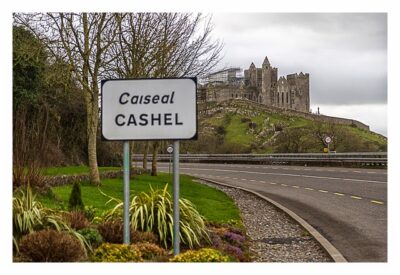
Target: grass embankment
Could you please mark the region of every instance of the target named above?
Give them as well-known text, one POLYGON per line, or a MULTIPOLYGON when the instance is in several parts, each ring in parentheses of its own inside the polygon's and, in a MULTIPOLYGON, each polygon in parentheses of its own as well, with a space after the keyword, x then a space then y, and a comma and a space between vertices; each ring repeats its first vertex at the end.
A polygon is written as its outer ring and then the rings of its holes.
MULTIPOLYGON (((195 204, 199 212, 209 221, 221 222, 234 221, 241 223, 239 211, 232 199, 222 192, 213 188, 194 182, 192 177, 181 174, 180 181, 180 196, 189 200, 195 204)), ((92 206, 96 208, 97 214, 112 208, 116 203, 106 204, 109 199, 100 192, 102 192, 112 197, 122 200, 123 196, 123 182, 121 178, 117 179, 104 179, 100 182, 103 184, 99 187, 94 186, 84 182, 81 187, 83 203, 87 206, 92 206)), ((139 175, 130 180, 130 184, 131 196, 140 192, 149 190, 151 185, 152 189, 163 188, 167 182, 169 186, 169 191, 172 195, 171 175, 161 173, 156 177, 145 175, 139 175)), ((52 208, 66 208, 68 205, 68 201, 72 186, 67 185, 52 188, 52 196, 44 196, 40 198, 41 202, 46 206, 52 208)), ((67 171, 80 171, 80 169, 70 168, 57 169, 51 170, 54 175, 59 174, 63 174, 67 171)))
MULTIPOLYGON (((223 143, 218 146, 222 148, 225 144, 228 153, 234 148, 240 148, 239 151, 249 153, 288 153, 287 149, 293 141, 301 140, 300 152, 323 152, 323 147, 319 139, 317 131, 321 131, 326 134, 335 136, 337 143, 335 149, 338 152, 351 152, 386 151, 387 139, 384 137, 373 132, 350 126, 336 124, 322 123, 315 122, 305 118, 276 113, 256 112, 252 115, 244 115, 237 112, 223 111, 205 118, 201 121, 204 125, 216 129, 214 132, 210 131, 205 134, 212 136, 220 135, 223 143), (235 145, 234 147, 228 145, 235 145)), ((298 153, 296 150, 290 153, 298 153)), ((208 144, 204 144, 202 148, 208 144)))

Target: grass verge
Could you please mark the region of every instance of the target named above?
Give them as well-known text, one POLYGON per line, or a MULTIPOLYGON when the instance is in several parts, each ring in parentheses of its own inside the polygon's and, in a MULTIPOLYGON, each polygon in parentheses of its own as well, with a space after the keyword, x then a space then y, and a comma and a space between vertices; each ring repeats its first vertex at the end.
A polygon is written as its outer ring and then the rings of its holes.
MULTIPOLYGON (((224 193, 208 186, 194 182, 192 177, 181 174, 180 181, 180 196, 193 202, 196 206, 200 214, 204 216, 206 220, 220 223, 229 222, 241 223, 239 211, 233 200, 224 193)), ((102 192, 108 195, 122 200, 123 196, 123 182, 121 177, 116 179, 106 179, 102 180, 102 184, 99 188, 89 184, 84 183, 81 187, 83 203, 87 206, 94 206, 97 210, 97 214, 112 208, 115 204, 112 203, 106 204, 109 199, 100 193, 102 192)), ((148 191, 150 187, 155 188, 163 188, 167 182, 169 186, 169 191, 172 195, 172 176, 165 173, 161 173, 156 177, 145 175, 139 175, 134 177, 130 182, 131 195, 144 191, 148 191)), ((52 208, 66 208, 68 205, 68 201, 72 186, 68 185, 52 188, 52 194, 40 197, 41 202, 46 206, 52 208)))

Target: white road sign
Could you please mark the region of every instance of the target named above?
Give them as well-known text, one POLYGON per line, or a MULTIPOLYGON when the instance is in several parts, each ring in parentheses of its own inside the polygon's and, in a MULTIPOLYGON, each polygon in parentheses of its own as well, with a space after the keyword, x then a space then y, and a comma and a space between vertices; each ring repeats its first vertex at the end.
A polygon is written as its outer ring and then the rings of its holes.
POLYGON ((327 136, 326 135, 325 139, 324 139, 326 144, 330 144, 332 141, 331 137, 327 136))
POLYGON ((191 139, 195 137, 197 133, 196 78, 175 78, 173 79, 140 79, 128 80, 124 79, 114 80, 105 80, 102 84, 101 103, 102 107, 101 118, 102 134, 104 139, 111 140, 139 140, 172 139, 176 140, 185 139, 191 139))
POLYGON ((170 154, 173 153, 173 147, 172 146, 168 146, 167 148, 167 152, 170 154))

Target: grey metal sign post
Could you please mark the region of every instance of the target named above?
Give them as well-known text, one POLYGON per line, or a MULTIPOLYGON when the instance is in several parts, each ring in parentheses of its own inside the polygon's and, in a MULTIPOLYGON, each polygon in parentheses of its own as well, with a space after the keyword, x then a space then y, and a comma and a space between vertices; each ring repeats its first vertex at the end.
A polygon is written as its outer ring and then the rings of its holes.
POLYGON ((179 219, 180 221, 179 214, 179 194, 180 190, 179 173, 179 141, 174 141, 173 144, 173 200, 173 249, 174 255, 176 255, 180 253, 180 240, 179 219))
POLYGON ((171 155, 173 151, 173 148, 170 144, 167 148, 167 151, 169 155, 169 165, 168 169, 169 167, 168 172, 170 176, 171 170, 171 155))
POLYGON ((130 166, 129 145, 129 141, 124 141, 123 144, 123 186, 124 184, 123 190, 124 194, 123 215, 123 243, 129 245, 130 243, 130 217, 129 213, 130 189, 130 166))
POLYGON ((118 140, 123 142, 124 162, 123 160, 124 169, 123 186, 124 184, 123 240, 124 244, 130 244, 130 226, 129 207, 130 193, 129 189, 130 173, 129 140, 174 140, 173 145, 173 234, 174 255, 180 253, 179 210, 179 140, 195 139, 197 135, 197 95, 196 90, 197 78, 168 78, 166 79, 116 79, 103 81, 101 88, 101 117, 102 137, 106 140, 118 140))

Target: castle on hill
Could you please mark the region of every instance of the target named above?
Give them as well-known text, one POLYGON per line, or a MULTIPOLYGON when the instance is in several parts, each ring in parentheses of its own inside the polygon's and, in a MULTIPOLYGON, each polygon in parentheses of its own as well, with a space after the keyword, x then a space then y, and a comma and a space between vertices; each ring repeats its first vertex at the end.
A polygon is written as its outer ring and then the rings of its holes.
POLYGON ((244 77, 239 76, 241 68, 231 68, 219 71, 211 74, 206 77, 199 89, 199 100, 208 102, 213 101, 219 102, 230 99, 247 99, 264 105, 276 107, 284 109, 289 109, 307 113, 310 112, 309 73, 297 73, 279 77, 278 80, 278 68, 272 67, 267 57, 265 57, 261 68, 257 68, 252 62, 248 70, 244 70, 244 77))

